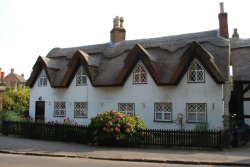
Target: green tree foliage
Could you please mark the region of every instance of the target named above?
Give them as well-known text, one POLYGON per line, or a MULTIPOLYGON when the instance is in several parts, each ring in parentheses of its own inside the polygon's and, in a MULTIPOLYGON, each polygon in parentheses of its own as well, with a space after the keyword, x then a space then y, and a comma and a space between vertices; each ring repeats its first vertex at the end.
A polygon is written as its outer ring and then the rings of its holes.
POLYGON ((20 86, 16 89, 13 89, 9 88, 5 90, 3 97, 3 110, 6 111, 12 111, 16 112, 20 114, 24 114, 24 113, 28 112, 29 108, 29 104, 30 90, 28 87, 24 86, 20 86))

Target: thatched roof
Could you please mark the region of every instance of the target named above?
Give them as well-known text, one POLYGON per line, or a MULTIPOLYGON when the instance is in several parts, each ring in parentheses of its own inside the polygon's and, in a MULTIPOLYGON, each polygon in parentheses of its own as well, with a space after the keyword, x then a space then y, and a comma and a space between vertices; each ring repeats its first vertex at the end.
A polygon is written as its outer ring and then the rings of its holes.
POLYGON ((246 39, 234 38, 230 40, 231 44, 231 56, 232 60, 231 60, 233 68, 233 77, 235 81, 246 82, 250 82, 250 39, 246 39))
POLYGON ((126 40, 118 44, 106 43, 102 44, 69 48, 55 48, 50 51, 46 57, 39 57, 36 62, 33 68, 33 71, 28 81, 28 85, 32 87, 36 80, 42 68, 45 69, 52 87, 67 87, 71 82, 79 66, 82 64, 93 86, 119 86, 123 85, 135 66, 139 60, 143 62, 156 84, 160 85, 177 84, 185 73, 188 67, 194 58, 198 59, 217 83, 222 83, 228 79, 229 43, 226 39, 219 37, 217 30, 209 31, 157 38, 134 40, 126 40))

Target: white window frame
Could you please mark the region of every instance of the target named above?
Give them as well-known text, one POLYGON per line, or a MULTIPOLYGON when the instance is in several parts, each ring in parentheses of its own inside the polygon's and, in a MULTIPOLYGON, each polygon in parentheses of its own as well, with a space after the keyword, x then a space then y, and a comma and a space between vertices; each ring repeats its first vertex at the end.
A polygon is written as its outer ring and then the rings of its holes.
POLYGON ((134 116, 135 106, 135 104, 133 103, 118 103, 118 111, 125 114, 132 116, 134 116), (132 109, 129 108, 133 107, 132 108, 132 109))
POLYGON ((74 102, 74 117, 77 118, 87 118, 88 114, 88 103, 86 102, 74 102))
POLYGON ((148 76, 147 72, 148 74, 147 70, 141 61, 139 61, 133 71, 133 84, 146 84, 147 82, 147 74, 148 76))
POLYGON ((189 68, 188 71, 187 78, 188 76, 188 82, 193 83, 204 83, 205 81, 205 72, 204 68, 201 64, 197 59, 194 59, 189 68), (200 79, 199 75, 202 75, 202 79, 200 79), (194 80, 191 79, 194 78, 194 80))
POLYGON ((82 86, 87 85, 87 76, 85 71, 83 67, 81 65, 78 69, 77 73, 76 74, 76 86, 82 86))
POLYGON ((54 114, 53 112, 54 117, 65 117, 66 115, 66 102, 64 101, 55 101, 54 104, 54 114))
POLYGON ((43 87, 47 86, 48 80, 47 76, 44 70, 42 70, 39 76, 38 83, 38 87, 43 87))
POLYGON ((205 103, 187 103, 186 105, 187 121, 189 123, 206 123, 207 121, 207 104, 205 103), (201 117, 203 117, 203 119, 198 119, 201 117), (191 119, 191 117, 194 117, 194 119, 191 119), (199 110, 201 109, 203 108, 203 110, 199 110))
POLYGON ((172 103, 166 102, 155 102, 154 105, 155 121, 172 121, 172 113, 173 107, 172 103), (157 117, 159 116, 156 115, 161 115, 161 119, 157 117), (169 115, 169 119, 168 120, 166 115, 169 115))

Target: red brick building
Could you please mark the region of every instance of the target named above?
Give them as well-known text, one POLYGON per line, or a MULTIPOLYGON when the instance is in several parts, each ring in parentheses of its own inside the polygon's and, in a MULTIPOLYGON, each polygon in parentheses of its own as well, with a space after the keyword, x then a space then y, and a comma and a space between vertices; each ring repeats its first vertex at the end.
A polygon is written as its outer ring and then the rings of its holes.
POLYGON ((18 85, 22 85, 26 84, 26 79, 25 81, 24 76, 23 74, 19 75, 14 72, 14 68, 11 68, 10 74, 7 75, 4 79, 4 81, 7 87, 12 88, 17 88, 18 85))

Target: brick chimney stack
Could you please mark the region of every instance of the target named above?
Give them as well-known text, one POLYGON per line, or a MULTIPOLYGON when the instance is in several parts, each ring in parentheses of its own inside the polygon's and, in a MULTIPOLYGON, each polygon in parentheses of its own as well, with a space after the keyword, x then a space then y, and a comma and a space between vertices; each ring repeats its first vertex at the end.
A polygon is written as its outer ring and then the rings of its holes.
POLYGON ((237 29, 233 29, 234 31, 233 35, 232 33, 232 38, 239 38, 239 33, 238 35, 237 29))
POLYGON ((5 78, 5 72, 2 71, 1 74, 1 80, 4 80, 5 78))
POLYGON ((224 5, 222 1, 220 4, 220 12, 218 16, 219 20, 219 29, 220 37, 226 38, 227 39, 229 38, 228 27, 228 21, 227 16, 228 16, 226 12, 224 12, 224 5))
POLYGON ((113 20, 113 28, 110 33, 111 35, 111 41, 113 44, 118 43, 119 43, 125 40, 126 31, 123 26, 124 19, 122 18, 124 17, 120 17, 120 19, 117 15, 113 20))

